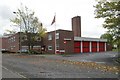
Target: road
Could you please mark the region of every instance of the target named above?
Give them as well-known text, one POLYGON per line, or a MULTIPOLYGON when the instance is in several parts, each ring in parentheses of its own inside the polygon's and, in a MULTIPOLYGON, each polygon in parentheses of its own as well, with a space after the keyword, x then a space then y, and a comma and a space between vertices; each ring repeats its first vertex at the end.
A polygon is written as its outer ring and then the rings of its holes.
MULTIPOLYGON (((62 62, 63 59, 67 59, 66 60, 71 58, 71 60, 75 60, 79 57, 75 55, 74 55, 67 57, 68 56, 52 55, 34 55, 12 54, 3 54, 2 57, 2 77, 5 78, 118 78, 118 74, 112 73, 114 72, 105 72, 101 70, 97 69, 89 68, 78 65, 76 65, 68 63, 62 62), (59 59, 60 58, 62 59, 59 59)), ((81 56, 80 54, 79 56, 81 56)), ((83 54, 82 56, 84 56, 83 54)))

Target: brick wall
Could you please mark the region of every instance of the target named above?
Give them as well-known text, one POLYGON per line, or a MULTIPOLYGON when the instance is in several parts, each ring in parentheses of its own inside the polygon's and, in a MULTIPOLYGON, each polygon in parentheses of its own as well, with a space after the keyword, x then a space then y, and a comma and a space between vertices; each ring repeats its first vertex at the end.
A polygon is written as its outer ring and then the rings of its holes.
POLYGON ((19 33, 17 33, 13 35, 8 38, 8 46, 9 44, 8 50, 11 52, 18 52, 19 50, 19 33))
MULTIPOLYGON (((74 47, 74 41, 73 32, 72 31, 62 30, 57 30, 56 33, 56 39, 57 37, 56 42, 56 46, 57 48, 56 49, 60 51, 56 51, 59 53, 64 53, 65 50, 65 53, 73 53, 74 49, 73 51, 74 47), (59 38, 58 40, 58 36, 59 34, 59 38)), ((44 43, 46 47, 46 52, 49 53, 55 53, 55 35, 55 31, 51 31, 53 32, 48 32, 46 35, 44 42, 44 43), (52 37, 49 41, 50 34, 52 37), (50 49, 51 48, 53 49, 50 49)))

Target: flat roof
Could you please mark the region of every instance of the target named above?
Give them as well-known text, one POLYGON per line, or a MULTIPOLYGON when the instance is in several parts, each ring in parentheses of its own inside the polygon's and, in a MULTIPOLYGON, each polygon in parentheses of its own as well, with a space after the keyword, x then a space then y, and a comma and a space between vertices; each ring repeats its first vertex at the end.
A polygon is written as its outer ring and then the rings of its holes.
POLYGON ((98 41, 103 42, 107 42, 107 39, 94 38, 84 37, 74 37, 74 41, 98 41))
MULTIPOLYGON (((61 29, 57 29, 56 31, 67 31, 72 32, 72 30, 67 30, 61 29)), ((54 29, 53 31, 45 32, 48 33, 55 32, 55 31, 54 29)))
POLYGON ((0 38, 8 38, 10 36, 0 36, 0 38))

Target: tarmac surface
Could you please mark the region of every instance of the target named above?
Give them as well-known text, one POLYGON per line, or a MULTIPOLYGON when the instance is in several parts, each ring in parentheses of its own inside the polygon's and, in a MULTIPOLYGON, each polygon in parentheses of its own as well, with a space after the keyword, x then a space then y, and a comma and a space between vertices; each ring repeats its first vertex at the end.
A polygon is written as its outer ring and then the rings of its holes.
POLYGON ((86 62, 94 62, 102 64, 110 65, 111 66, 115 66, 116 65, 117 67, 118 63, 115 62, 115 59, 118 58, 118 52, 114 52, 110 51, 109 52, 105 52, 93 53, 81 53, 77 54, 65 55, 60 56, 58 55, 48 55, 50 56, 45 55, 45 57, 43 54, 44 57, 52 59, 56 59, 59 60, 57 59, 62 60, 60 59, 65 60, 75 61, 86 62))
POLYGON ((2 77, 5 78, 118 78, 118 73, 111 72, 107 71, 106 72, 97 68, 90 68, 79 65, 76 65, 72 63, 66 62, 65 61, 83 62, 94 62, 98 64, 102 64, 110 66, 116 66, 118 65, 114 60, 117 56, 118 53, 114 52, 102 52, 100 53, 83 53, 79 54, 63 55, 36 55, 18 54, 3 54, 2 57, 2 77))

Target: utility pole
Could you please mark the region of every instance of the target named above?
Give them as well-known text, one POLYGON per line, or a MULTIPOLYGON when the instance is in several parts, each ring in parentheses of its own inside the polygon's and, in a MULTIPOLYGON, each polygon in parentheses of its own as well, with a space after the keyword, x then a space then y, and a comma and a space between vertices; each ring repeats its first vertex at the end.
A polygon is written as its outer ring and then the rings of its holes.
MULTIPOLYGON (((19 24, 20 28, 20 33, 19 38, 20 36, 19 41, 19 45, 20 55, 21 53, 21 46, 22 48, 21 43, 21 21, 20 22, 20 26, 19 24)), ((17 15, 18 14, 20 18, 20 20, 21 20, 21 16, 17 13, 19 12, 12 12, 17 15)))

